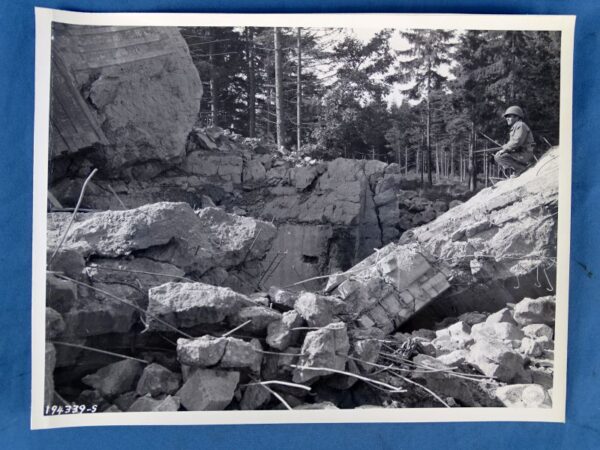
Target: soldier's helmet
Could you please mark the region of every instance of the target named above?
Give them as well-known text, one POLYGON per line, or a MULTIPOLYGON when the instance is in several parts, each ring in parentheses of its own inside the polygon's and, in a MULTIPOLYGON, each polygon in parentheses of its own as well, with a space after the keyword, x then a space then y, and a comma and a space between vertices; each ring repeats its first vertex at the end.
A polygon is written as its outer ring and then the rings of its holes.
POLYGON ((510 106, 505 112, 503 116, 504 118, 508 115, 515 115, 521 118, 522 119, 524 118, 524 114, 522 109, 518 106, 510 106))

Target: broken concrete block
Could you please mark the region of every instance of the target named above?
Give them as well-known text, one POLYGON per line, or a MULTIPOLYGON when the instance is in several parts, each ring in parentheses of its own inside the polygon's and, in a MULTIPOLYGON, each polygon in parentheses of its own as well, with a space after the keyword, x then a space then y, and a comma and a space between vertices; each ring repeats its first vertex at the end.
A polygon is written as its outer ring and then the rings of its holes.
POLYGON ((296 301, 294 308, 306 321, 309 327, 322 327, 334 321, 334 317, 345 312, 346 306, 344 302, 334 297, 318 295, 313 293, 305 292, 296 301))
POLYGON ((55 347, 52 343, 46 342, 45 347, 45 360, 44 367, 45 371, 44 388, 44 405, 54 405, 54 373, 56 362, 56 351, 55 347))
POLYGON ((475 341, 484 340, 492 341, 497 340, 502 341, 507 340, 516 341, 522 339, 524 336, 523 332, 517 326, 507 322, 501 322, 489 323, 486 322, 477 324, 472 327, 471 335, 475 341))
MULTIPOLYGON (((249 298, 228 288, 214 286, 201 283, 176 283, 170 282, 149 290, 148 312, 178 328, 189 328, 201 324, 207 324, 220 323, 227 317, 235 314, 244 307, 254 305, 249 298)), ((148 314, 148 328, 152 330, 168 331, 172 330, 148 314)))
POLYGON ((178 411, 180 406, 180 398, 169 395, 163 399, 155 399, 149 396, 140 397, 133 403, 127 411, 131 412, 168 411, 178 411))
POLYGON ((498 341, 492 342, 482 339, 477 341, 470 347, 467 362, 475 367, 485 375, 503 382, 510 382, 523 372, 524 359, 521 356, 506 345, 498 341))
POLYGON ((219 364, 221 368, 246 368, 256 373, 260 371, 262 359, 262 347, 257 339, 247 342, 243 340, 235 338, 227 338, 227 344, 222 358, 219 364))
POLYGON ((514 312, 514 319, 522 326, 533 324, 544 324, 552 326, 554 325, 555 317, 555 311, 556 305, 554 296, 547 296, 534 299, 526 298, 515 305, 514 312))
POLYGON ((134 391, 130 391, 118 396, 113 403, 122 411, 127 411, 130 407, 140 396, 134 391))
POLYGON ((217 338, 207 335, 193 339, 178 338, 177 342, 177 355, 178 359, 182 364, 194 367, 208 367, 216 365, 222 359, 227 343, 227 338, 217 338))
POLYGON ((528 408, 552 408, 552 401, 546 389, 540 385, 534 384, 516 384, 514 385, 508 385, 497 388, 496 395, 501 402, 507 407, 528 408))
POLYGON ((82 382, 87 385, 92 387, 97 390, 103 397, 110 398, 116 397, 120 394, 133 390, 144 368, 144 364, 135 360, 126 359, 103 367, 93 374, 83 377, 82 382))
POLYGON ((527 357, 540 357, 543 352, 541 345, 533 339, 528 337, 522 338, 521 344, 518 350, 520 353, 527 357))
POLYGON ((517 324, 513 317, 511 310, 507 308, 504 308, 492 314, 484 321, 488 324, 499 323, 510 323, 514 325, 518 325, 517 324))
POLYGON ((156 397, 162 394, 172 394, 179 389, 181 382, 181 376, 160 365, 161 364, 152 363, 145 367, 139 380, 137 386, 136 391, 141 397, 149 393, 152 397, 156 397))
POLYGON ((78 297, 77 290, 77 285, 76 285, 70 281, 58 278, 52 274, 48 274, 46 280, 46 306, 52 308, 60 313, 64 313, 70 310, 75 303, 78 297))
POLYGON ((299 367, 294 370, 293 379, 295 382, 302 383, 324 375, 330 375, 331 372, 324 370, 306 370, 301 367, 315 367, 332 368, 338 370, 344 370, 347 355, 350 347, 345 323, 339 322, 332 323, 318 330, 307 333, 301 349, 301 355, 298 365, 299 367))
POLYGON ((282 307, 289 309, 293 309, 296 301, 300 294, 300 293, 294 291, 290 291, 279 288, 275 286, 269 288, 268 294, 270 299, 273 304, 282 307))
POLYGON ((48 306, 46 309, 46 338, 51 340, 55 338, 61 334, 65 329, 65 324, 62 317, 58 312, 48 306))
POLYGON ((464 322, 460 321, 446 328, 439 330, 435 331, 436 337, 448 336, 453 337, 464 337, 468 336, 471 332, 471 327, 464 322))
POLYGON ((553 329, 549 326, 545 324, 531 324, 523 327, 522 330, 526 336, 535 339, 542 337, 546 337, 550 340, 552 340, 554 333, 553 329))
POLYGON ((292 331, 293 328, 300 327, 304 322, 304 321, 298 312, 294 310, 285 312, 282 316, 281 319, 270 323, 267 330, 266 342, 271 347, 282 351, 291 345, 295 344, 295 341, 299 335, 299 331, 292 331))
POLYGON ((377 367, 373 364, 377 362, 382 344, 380 340, 370 339, 366 339, 362 340, 353 341, 352 348, 352 356, 357 358, 364 362, 355 361, 356 363, 363 373, 369 373, 374 371, 377 367))
POLYGON ((241 309, 234 315, 230 317, 229 322, 232 327, 236 327, 249 320, 252 321, 243 327, 244 332, 255 334, 260 334, 265 332, 269 324, 280 319, 281 319, 281 313, 267 307, 261 306, 252 306, 248 307, 245 307, 241 309))
POLYGON ((181 401, 181 404, 189 411, 224 410, 231 402, 240 377, 239 372, 207 369, 197 369, 187 380, 177 394, 181 401))
POLYGON ((269 401, 271 397, 271 393, 261 385, 248 385, 244 391, 240 405, 240 409, 245 410, 256 410, 261 406, 269 401))
POLYGON ((467 360, 468 350, 460 349, 436 357, 438 360, 449 367, 458 366, 462 364, 467 360))

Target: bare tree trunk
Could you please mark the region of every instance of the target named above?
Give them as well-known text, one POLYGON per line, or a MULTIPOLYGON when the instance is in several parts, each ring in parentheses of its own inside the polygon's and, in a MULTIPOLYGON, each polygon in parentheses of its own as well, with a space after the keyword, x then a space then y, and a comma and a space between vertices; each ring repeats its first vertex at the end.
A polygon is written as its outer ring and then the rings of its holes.
POLYGON ((256 133, 256 96, 255 73, 254 48, 253 35, 253 31, 251 27, 246 27, 245 31, 246 33, 246 48, 248 63, 248 133, 249 137, 255 137, 256 133))
POLYGON ((454 178, 454 147, 452 141, 450 144, 450 162, 449 160, 450 166, 450 176, 453 180, 454 178))
POLYGON ((217 103, 218 99, 217 92, 217 79, 215 67, 215 51, 214 34, 211 32, 209 46, 208 52, 209 50, 209 83, 211 94, 211 120, 213 126, 218 126, 218 107, 217 103))
POLYGON ((476 162, 475 155, 474 151, 475 151, 476 138, 475 131, 475 125, 472 121, 471 126, 469 153, 469 158, 468 162, 469 166, 468 168, 469 178, 469 189, 471 192, 475 192, 477 185, 476 162))
POLYGON ((282 71, 283 67, 281 41, 281 30, 277 26, 274 30, 275 64, 275 79, 276 111, 276 120, 277 142, 278 147, 283 147, 285 143, 284 118, 284 104, 283 81, 283 75, 282 71))
POLYGON ((441 176, 440 157, 438 144, 436 141, 435 143, 435 149, 436 169, 436 183, 440 183, 441 176))
POLYGON ((430 131, 431 119, 431 111, 429 97, 429 79, 428 82, 426 102, 427 109, 426 132, 426 139, 427 159, 428 181, 429 186, 432 186, 433 182, 432 177, 432 163, 431 148, 430 135, 431 129, 430 131))
POLYGON ((302 95, 301 72, 302 65, 301 48, 301 28, 297 28, 297 112, 297 151, 300 151, 301 145, 301 111, 302 95))
POLYGON ((405 176, 409 175, 408 174, 408 146, 405 146, 405 176))
POLYGON ((271 134, 271 119, 270 119, 272 112, 271 114, 272 94, 272 88, 268 88, 267 101, 267 112, 266 131, 266 135, 269 137, 271 134))

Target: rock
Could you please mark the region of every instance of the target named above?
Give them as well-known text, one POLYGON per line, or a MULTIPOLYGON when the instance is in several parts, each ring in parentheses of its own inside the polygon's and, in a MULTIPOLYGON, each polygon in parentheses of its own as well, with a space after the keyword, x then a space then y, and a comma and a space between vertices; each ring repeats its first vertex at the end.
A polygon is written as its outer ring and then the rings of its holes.
POLYGON ((451 209, 457 206, 462 204, 464 202, 457 200, 453 200, 449 202, 448 208, 451 209))
POLYGON ((553 388, 553 373, 551 369, 540 367, 530 367, 529 372, 532 378, 532 383, 540 385, 548 390, 553 388))
POLYGON ((56 351, 55 347, 52 343, 46 342, 45 345, 45 359, 44 368, 45 372, 44 379, 44 405, 54 405, 54 372, 56 364, 56 351))
POLYGON ((58 312, 48 306, 46 309, 46 338, 50 340, 55 338, 61 334, 65 329, 65 324, 61 316, 58 312))
POLYGON ((244 165, 242 173, 242 183, 247 184, 258 183, 263 181, 266 177, 267 172, 262 164, 258 161, 253 159, 249 161, 244 165))
POLYGON ((256 410, 261 406, 269 401, 271 397, 271 393, 263 387, 259 385, 248 385, 244 391, 240 405, 240 409, 245 410, 256 410))
POLYGON ((511 340, 519 340, 525 337, 523 333, 517 326, 507 322, 498 322, 488 323, 487 321, 484 323, 477 324, 472 327, 471 335, 476 341, 483 340, 493 341, 496 340, 502 341, 511 340))
POLYGON ((227 338, 227 344, 222 358, 220 362, 220 367, 225 368, 246 368, 256 373, 260 371, 262 359, 261 347, 260 343, 257 339, 253 339, 251 342, 247 342, 240 339, 232 338, 227 338))
POLYGON ((526 337, 522 339, 521 344, 519 350, 520 353, 527 357, 540 357, 543 352, 541 345, 533 339, 526 337))
POLYGON ((449 367, 458 366, 462 365, 466 360, 469 352, 463 349, 459 349, 448 353, 437 356, 437 359, 444 364, 449 367))
POLYGON ((207 335, 193 339, 178 338, 177 342, 177 356, 179 361, 183 364, 194 367, 208 367, 217 365, 223 356, 227 345, 227 338, 217 338, 207 335))
POLYGON ((334 317, 345 312, 345 303, 337 298, 310 293, 306 292, 301 295, 295 303, 294 308, 306 321, 309 327, 322 327, 334 321, 334 317))
POLYGON ((470 347, 467 362, 475 367, 485 375, 503 382, 509 382, 522 374, 524 362, 522 357, 516 352, 501 342, 492 342, 482 339, 477 341, 470 347))
POLYGON ((110 403, 105 399, 102 396, 97 390, 83 390, 79 395, 74 403, 80 405, 82 404, 87 406, 92 407, 96 405, 98 411, 104 411, 110 407, 110 403))
POLYGON ((467 335, 452 336, 448 335, 443 335, 430 342, 435 347, 435 356, 439 357, 440 356, 457 351, 458 350, 463 350, 467 348, 472 344, 473 344, 474 340, 471 336, 467 335))
POLYGON ((231 402, 240 377, 239 372, 207 369, 198 369, 189 377, 177 394, 181 401, 181 404, 189 411, 198 411, 221 410, 225 409, 231 402))
MULTIPOLYGON (((52 253, 48 252, 47 259, 49 262, 48 270, 50 270, 61 273, 71 278, 79 279, 85 267, 85 259, 78 251, 61 247, 61 248, 51 261, 52 253)), ((48 273, 48 278, 55 277, 48 273)))
POLYGON ((477 383, 450 375, 446 371, 451 368, 439 360, 425 355, 418 355, 412 360, 421 367, 425 367, 433 369, 433 371, 428 371, 414 372, 412 376, 420 383, 423 379, 426 386, 442 398, 448 397, 460 401, 462 405, 469 406, 495 406, 493 400, 488 398, 484 391, 479 387, 477 383))
POLYGON ((503 323, 509 323, 514 325, 518 325, 517 324, 512 315, 511 309, 504 308, 499 311, 490 315, 486 320, 486 324, 503 323))
POLYGON ((292 331, 293 328, 300 327, 304 322, 304 321, 297 311, 286 311, 279 320, 272 322, 268 325, 266 341, 270 347, 280 350, 284 350, 291 345, 295 344, 296 339, 299 335, 299 331, 292 331))
POLYGON ((356 365, 360 368, 363 373, 371 373, 378 368, 374 365, 377 361, 382 344, 380 340, 370 339, 365 339, 363 340, 358 340, 353 342, 352 347, 352 355, 364 362, 357 361, 356 365))
POLYGON ((412 337, 419 338, 423 338, 428 340, 432 340, 436 338, 437 335, 435 331, 426 329, 420 329, 413 331, 411 334, 412 337))
POLYGON ((312 331, 307 333, 301 349, 301 355, 298 365, 299 367, 294 370, 293 377, 294 382, 303 383, 318 377, 331 374, 331 372, 324 370, 308 370, 302 367, 317 367, 330 368, 338 370, 344 370, 347 355, 350 347, 345 323, 337 322, 339 323, 332 323, 318 330, 312 331))
POLYGON ((553 339, 554 332, 552 328, 545 324, 531 324, 523 327, 522 330, 525 336, 535 339, 545 337, 549 340, 553 339))
POLYGON ((298 167, 291 170, 291 181, 298 191, 303 191, 312 184, 317 177, 318 177, 319 173, 316 167, 298 167))
POLYGON ((111 405, 111 406, 104 410, 103 413, 111 413, 122 412, 121 408, 120 410, 116 405, 111 405))
POLYGON ((157 399, 147 396, 138 398, 130 407, 127 411, 130 412, 138 412, 161 411, 165 412, 168 411, 178 411, 180 406, 180 398, 169 395, 163 399, 157 399))
POLYGON ((264 306, 252 306, 243 308, 230 318, 230 326, 235 327, 249 320, 252 321, 243 327, 243 332, 255 334, 264 334, 270 323, 280 320, 282 316, 279 312, 264 306))
POLYGON ((514 319, 522 326, 533 324, 545 324, 550 326, 554 326, 555 316, 555 296, 547 296, 534 299, 526 298, 515 305, 514 312, 514 319))
POLYGON ((273 286, 269 289, 268 294, 270 299, 273 304, 282 307, 289 309, 293 309, 295 302, 300 295, 298 292, 290 291, 279 288, 275 286, 273 286))
POLYGON ((547 391, 542 386, 535 384, 517 384, 515 385, 509 385, 500 387, 496 389, 496 395, 501 402, 507 407, 530 408, 552 408, 552 401, 547 391))
POLYGON ((474 325, 485 321, 487 316, 485 314, 477 312, 468 312, 463 314, 458 317, 458 320, 465 322, 468 325, 472 327, 474 325))
POLYGON ((144 366, 141 362, 127 359, 111 364, 102 368, 93 374, 83 377, 82 382, 87 385, 92 387, 98 391, 103 397, 110 398, 116 397, 120 394, 130 391, 134 388, 143 370, 144 366))
POLYGON ((132 301, 135 305, 135 299, 141 297, 138 290, 125 285, 97 283, 94 287, 104 292, 81 286, 78 290, 78 300, 69 311, 63 313, 63 319, 66 325, 65 335, 84 337, 114 333, 127 333, 136 321, 136 310, 130 306, 113 298, 113 296, 126 301, 132 301))
POLYGON ((471 327, 464 322, 460 321, 444 329, 438 330, 435 333, 436 337, 448 336, 451 337, 464 337, 468 336, 471 332, 471 327))
MULTIPOLYGON (((210 324, 223 322, 226 317, 236 314, 241 308, 254 305, 249 298, 230 289, 198 283, 174 283, 170 282, 149 290, 149 297, 148 312, 178 328, 189 328, 201 324, 210 324)), ((172 330, 148 314, 148 329, 162 331, 172 330)))
POLYGON ((123 394, 119 396, 114 400, 114 404, 122 411, 127 411, 131 406, 139 397, 136 391, 131 391, 123 394))
POLYGON ((149 393, 152 397, 156 397, 162 394, 172 394, 179 389, 181 382, 181 376, 160 365, 161 364, 152 363, 147 366, 142 373, 137 385, 136 391, 141 397, 149 393))
POLYGON ((197 119, 202 95, 202 84, 184 40, 178 30, 158 27, 142 27, 131 33, 124 33, 121 27, 104 27, 99 34, 93 26, 81 26, 80 32, 72 33, 69 25, 59 24, 53 32, 53 48, 65 66, 65 72, 57 72, 55 76, 63 78, 61 88, 52 91, 51 116, 60 121, 50 136, 51 154, 74 153, 84 150, 98 158, 108 171, 116 171, 145 162, 160 160, 172 161, 184 155, 188 135, 197 119), (96 49, 83 60, 77 49, 86 47, 96 49), (66 118, 60 104, 78 105, 66 118), (70 145, 60 144, 66 138, 70 145))
POLYGON ((77 300, 78 297, 77 292, 77 285, 69 281, 58 278, 52 274, 48 274, 46 280, 46 306, 51 308, 60 313, 64 313, 70 310, 77 300))

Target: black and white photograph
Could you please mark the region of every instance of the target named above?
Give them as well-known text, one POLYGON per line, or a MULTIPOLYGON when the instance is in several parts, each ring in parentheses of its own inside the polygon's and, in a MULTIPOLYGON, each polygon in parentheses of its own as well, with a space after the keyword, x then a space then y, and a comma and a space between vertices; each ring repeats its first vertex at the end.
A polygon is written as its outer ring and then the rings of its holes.
POLYGON ((573 20, 522 17, 361 15, 353 17, 184 15, 83 15, 38 9, 36 120, 36 176, 34 211, 33 362, 32 426, 40 428, 106 424, 244 423, 362 421, 564 420, 565 397, 571 143, 570 106, 573 20))

